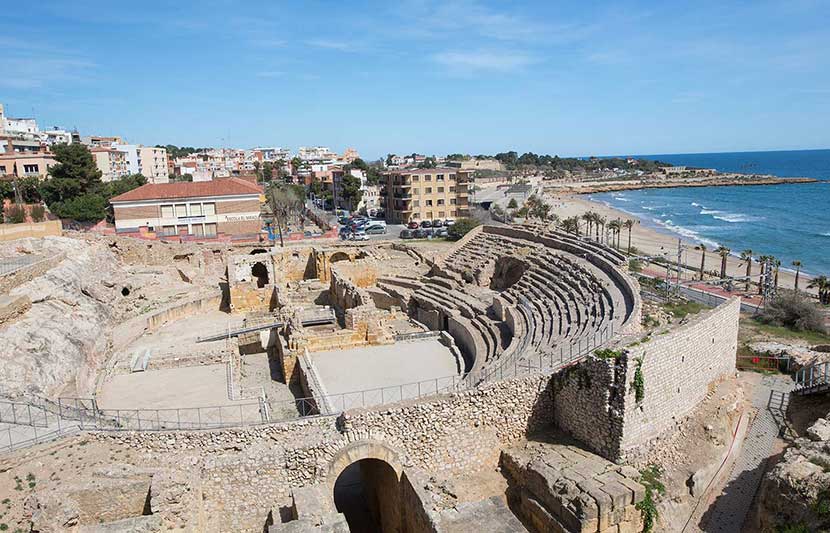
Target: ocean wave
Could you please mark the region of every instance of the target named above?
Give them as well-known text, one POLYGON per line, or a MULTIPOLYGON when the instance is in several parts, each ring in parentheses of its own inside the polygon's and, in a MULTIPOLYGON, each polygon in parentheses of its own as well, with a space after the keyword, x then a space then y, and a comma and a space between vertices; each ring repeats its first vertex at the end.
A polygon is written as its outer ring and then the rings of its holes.
POLYGON ((821 236, 830 237, 830 232, 825 232, 820 234, 821 236))
POLYGON ((704 210, 705 210, 709 209, 705 206, 696 202, 691 202, 691 204, 690 205, 694 207, 698 207, 704 210))
POLYGON ((614 199, 618 201, 628 202, 632 201, 628 198, 627 198, 619 196, 615 196, 614 199))
POLYGON ((720 215, 714 215, 713 218, 727 222, 731 223, 750 222, 756 221, 760 220, 760 218, 747 215, 743 214, 732 214, 727 213, 720 215))
POLYGON ((740 213, 730 213, 719 210, 702 209, 700 212, 701 215, 710 215, 715 219, 731 223, 748 222, 758 221, 764 219, 761 217, 756 217, 740 213))
POLYGON ((673 223, 671 219, 665 221, 655 220, 658 225, 671 232, 691 240, 705 245, 712 248, 716 248, 720 245, 716 241, 703 237, 697 232, 693 230, 673 223))
POLYGON ((652 211, 656 209, 655 207, 646 206, 642 206, 643 209, 648 211, 652 211))

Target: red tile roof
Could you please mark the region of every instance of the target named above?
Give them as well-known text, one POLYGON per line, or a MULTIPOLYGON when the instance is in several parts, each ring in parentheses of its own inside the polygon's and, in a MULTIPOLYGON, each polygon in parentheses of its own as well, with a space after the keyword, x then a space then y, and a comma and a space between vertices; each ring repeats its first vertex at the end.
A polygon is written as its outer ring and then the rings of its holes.
POLYGON ((235 178, 223 178, 215 180, 202 182, 179 182, 163 184, 147 184, 112 198, 110 202, 120 202, 150 200, 161 200, 182 198, 262 194, 264 190, 260 186, 243 179, 235 178))

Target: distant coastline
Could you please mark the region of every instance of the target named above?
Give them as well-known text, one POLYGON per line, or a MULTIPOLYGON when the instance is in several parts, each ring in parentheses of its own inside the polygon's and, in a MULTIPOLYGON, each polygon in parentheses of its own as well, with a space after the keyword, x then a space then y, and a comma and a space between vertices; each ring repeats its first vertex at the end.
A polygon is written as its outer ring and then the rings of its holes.
POLYGON ((617 180, 600 181, 595 183, 587 182, 581 182, 547 185, 546 188, 558 193, 579 194, 588 194, 647 189, 660 189, 694 187, 727 187, 777 185, 787 185, 811 183, 822 181, 814 178, 796 177, 786 177, 732 174, 727 176, 721 175, 713 177, 699 178, 685 178, 656 181, 636 180, 617 180))

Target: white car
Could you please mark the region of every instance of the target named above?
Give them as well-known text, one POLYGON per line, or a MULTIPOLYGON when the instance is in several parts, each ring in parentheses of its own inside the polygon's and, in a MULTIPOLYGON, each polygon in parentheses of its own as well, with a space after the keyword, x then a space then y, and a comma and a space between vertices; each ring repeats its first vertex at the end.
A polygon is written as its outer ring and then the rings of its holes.
POLYGON ((351 233, 349 237, 349 240, 360 241, 366 241, 370 240, 369 234, 368 236, 365 231, 359 231, 357 232, 351 233))

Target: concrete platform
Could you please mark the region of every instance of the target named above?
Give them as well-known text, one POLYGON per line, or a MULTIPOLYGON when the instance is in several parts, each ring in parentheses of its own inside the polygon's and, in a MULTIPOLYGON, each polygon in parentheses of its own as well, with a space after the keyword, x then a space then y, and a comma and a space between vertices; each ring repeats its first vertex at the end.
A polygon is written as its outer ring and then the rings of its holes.
MULTIPOLYGON (((325 392, 330 396, 357 391, 386 388, 390 388, 381 400, 388 401, 417 397, 418 393, 418 385, 403 387, 420 382, 439 379, 443 385, 452 381, 448 378, 457 374, 457 363, 451 351, 434 338, 400 342, 391 345, 367 347, 347 350, 311 353, 310 357, 325 392)), ((365 401, 367 405, 382 403, 380 398, 376 402, 370 394, 365 401)), ((350 400, 349 407, 359 406, 350 400)), ((426 392, 429 386, 425 384, 422 392, 426 392)))

